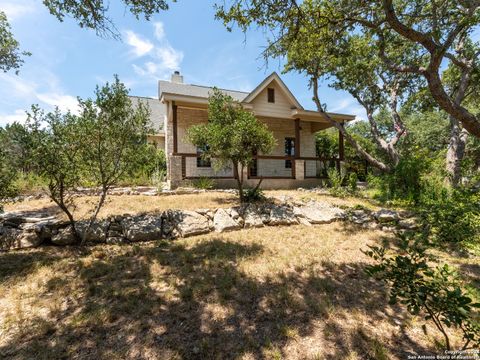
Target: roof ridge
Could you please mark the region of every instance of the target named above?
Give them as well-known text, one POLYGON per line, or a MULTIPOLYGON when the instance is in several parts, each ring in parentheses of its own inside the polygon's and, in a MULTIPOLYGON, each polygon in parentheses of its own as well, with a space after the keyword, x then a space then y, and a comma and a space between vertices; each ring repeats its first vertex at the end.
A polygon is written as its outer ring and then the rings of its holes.
MULTIPOLYGON (((173 83, 167 80, 158 80, 161 82, 165 82, 171 84, 179 85, 192 86, 204 88, 213 89, 215 86, 200 85, 196 84, 176 83, 173 83)), ((251 92, 245 91, 237 90, 222 88, 217 87, 219 90, 235 92, 246 94, 248 94, 251 92)))

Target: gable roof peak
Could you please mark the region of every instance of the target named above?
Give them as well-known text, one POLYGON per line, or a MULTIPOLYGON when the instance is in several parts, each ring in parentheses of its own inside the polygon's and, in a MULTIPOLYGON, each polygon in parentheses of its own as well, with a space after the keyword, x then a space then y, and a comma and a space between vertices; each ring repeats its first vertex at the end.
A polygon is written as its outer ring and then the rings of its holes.
POLYGON ((303 107, 298 101, 293 94, 286 85, 276 71, 274 71, 268 76, 253 90, 247 96, 243 101, 245 103, 249 103, 255 99, 259 94, 262 91, 271 83, 274 81, 276 81, 287 97, 296 108, 303 110, 303 107))

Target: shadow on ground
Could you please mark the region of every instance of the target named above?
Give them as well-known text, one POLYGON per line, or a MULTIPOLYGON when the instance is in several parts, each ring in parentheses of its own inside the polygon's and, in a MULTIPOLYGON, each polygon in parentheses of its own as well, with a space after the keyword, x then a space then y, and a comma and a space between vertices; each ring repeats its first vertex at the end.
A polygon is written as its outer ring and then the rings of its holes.
MULTIPOLYGON (((245 273, 239 263, 246 259, 255 260, 267 255, 263 247, 257 244, 247 245, 226 241, 221 235, 212 240, 194 243, 191 247, 169 243, 160 243, 155 247, 127 246, 120 253, 102 252, 94 248, 79 258, 93 257, 94 261, 77 261, 69 268, 68 277, 61 273, 49 280, 45 291, 58 291, 69 299, 64 308, 58 310, 52 319, 45 320, 39 316, 30 319, 30 330, 12 338, 0 350, 0 357, 24 359, 28 358, 43 359, 71 358, 92 359, 132 358, 139 359, 231 359, 246 356, 257 359, 291 357, 306 358, 306 349, 294 345, 297 340, 312 336, 320 349, 328 349, 320 357, 328 359, 344 359, 354 352, 361 358, 384 359, 390 353, 401 359, 408 352, 426 352, 421 345, 410 339, 401 326, 391 335, 388 345, 376 340, 375 327, 380 321, 403 322, 405 314, 397 309, 390 309, 390 316, 386 316, 387 306, 385 290, 376 281, 366 277, 362 261, 338 264, 328 261, 284 272, 260 279, 245 273), (350 318, 367 313, 368 324, 359 322, 353 329, 349 327, 350 318)), ((9 262, 24 264, 22 272, 31 270, 35 260, 26 253, 12 253, 9 262)), ((47 264, 54 259, 36 254, 37 261, 47 264)), ((0 272, 4 279, 12 275, 0 264, 0 272)))

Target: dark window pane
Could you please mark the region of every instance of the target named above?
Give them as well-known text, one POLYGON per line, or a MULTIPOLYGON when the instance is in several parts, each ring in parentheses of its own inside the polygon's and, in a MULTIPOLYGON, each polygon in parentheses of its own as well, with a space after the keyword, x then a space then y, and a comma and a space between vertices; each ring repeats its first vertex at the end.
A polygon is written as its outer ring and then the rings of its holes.
POLYGON ((204 147, 206 148, 197 147, 197 152, 198 156, 196 160, 197 164, 197 167, 211 167, 211 161, 209 158, 205 159, 201 156, 207 149, 208 151, 208 146, 204 147))
POLYGON ((269 88, 267 89, 268 95, 268 102, 271 103, 275 103, 275 90, 273 88, 269 88))

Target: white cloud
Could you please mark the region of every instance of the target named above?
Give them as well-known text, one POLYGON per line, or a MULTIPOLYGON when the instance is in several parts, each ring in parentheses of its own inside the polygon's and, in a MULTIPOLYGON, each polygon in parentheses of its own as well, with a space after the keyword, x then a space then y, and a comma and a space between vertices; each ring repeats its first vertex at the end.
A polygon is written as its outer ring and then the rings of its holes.
POLYGON ((16 20, 21 17, 34 12, 36 7, 34 2, 28 1, 16 0, 14 1, 2 1, 1 8, 0 10, 6 14, 8 20, 11 21, 16 20))
POLYGON ((11 114, 0 114, 0 126, 4 126, 8 124, 10 124, 14 122, 23 123, 26 121, 27 117, 25 110, 21 109, 17 109, 11 114))
MULTIPOLYGON (((183 52, 172 47, 167 39, 163 23, 157 22, 153 24, 154 30, 153 35, 157 40, 157 44, 154 45, 150 40, 146 40, 153 47, 144 54, 148 54, 149 59, 142 64, 132 64, 132 68, 137 75, 144 77, 148 77, 154 80, 167 77, 174 71, 180 69, 180 65, 183 59, 183 52)), ((147 48, 145 45, 145 51, 147 48)))
POLYGON ((126 39, 126 43, 130 46, 132 47, 132 51, 135 56, 140 57, 141 57, 149 53, 154 47, 154 45, 148 40, 143 39, 138 35, 132 31, 131 30, 127 30, 126 32, 125 30, 126 39))
POLYGON ((78 113, 79 111, 78 103, 77 98, 70 95, 60 94, 62 93, 49 92, 51 93, 41 93, 37 94, 37 98, 42 102, 52 107, 57 107, 63 112, 70 111, 74 113, 78 113))
POLYGON ((155 22, 157 23, 154 23, 154 30, 155 28, 154 34, 157 40, 163 40, 165 36, 164 26, 163 23, 159 22, 155 22))

